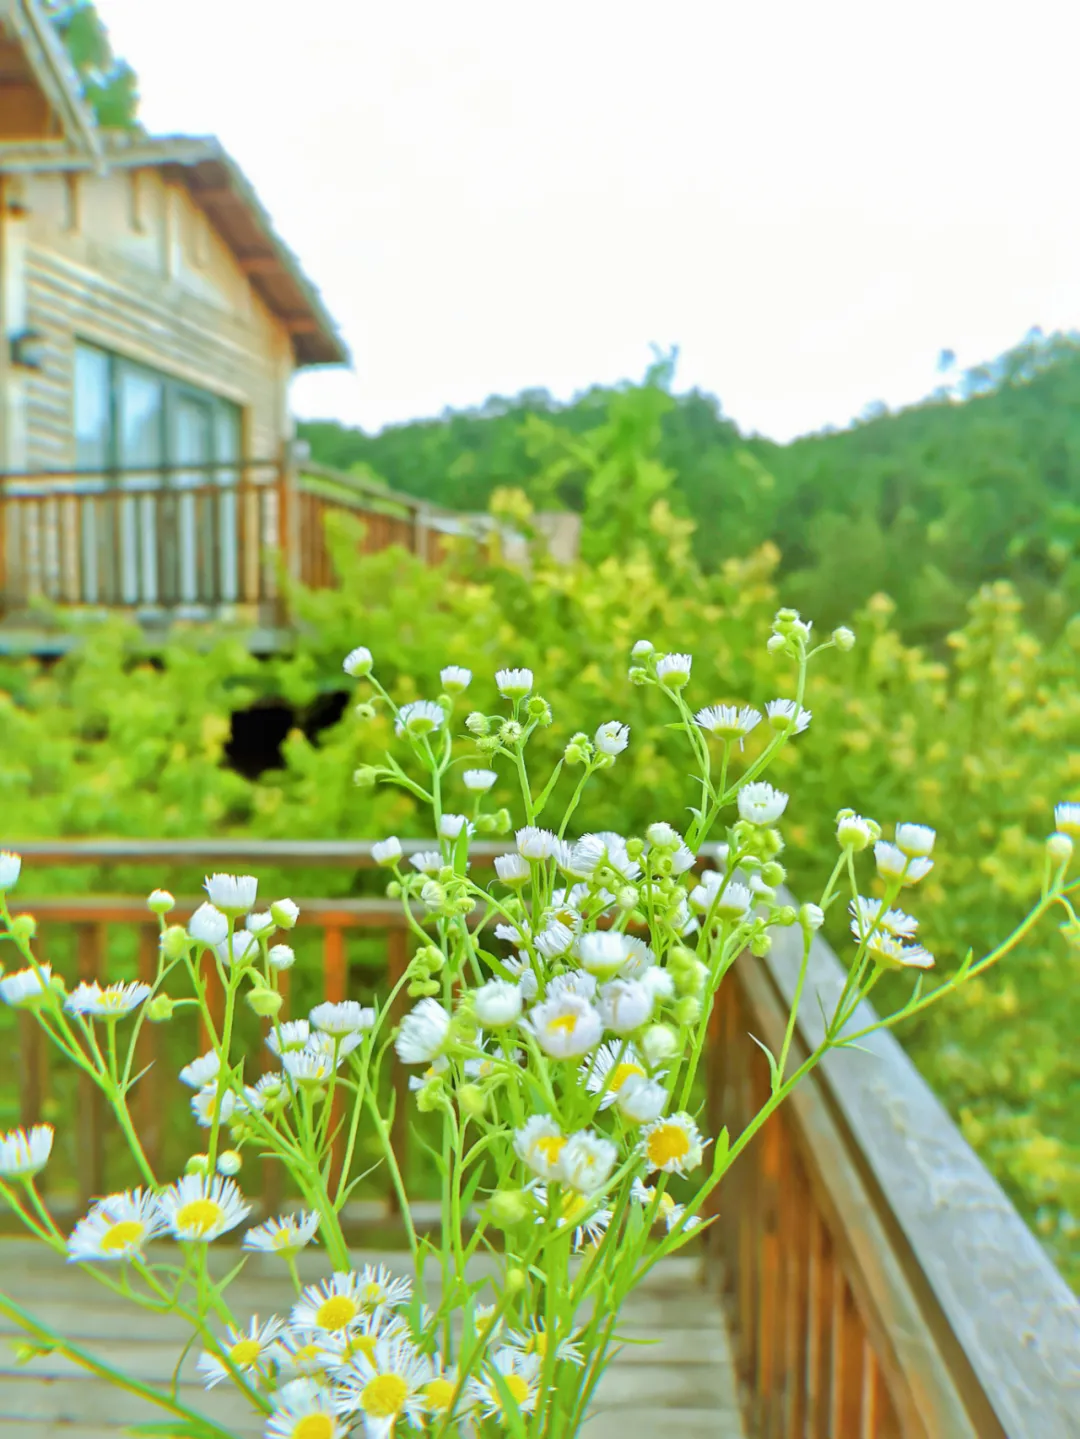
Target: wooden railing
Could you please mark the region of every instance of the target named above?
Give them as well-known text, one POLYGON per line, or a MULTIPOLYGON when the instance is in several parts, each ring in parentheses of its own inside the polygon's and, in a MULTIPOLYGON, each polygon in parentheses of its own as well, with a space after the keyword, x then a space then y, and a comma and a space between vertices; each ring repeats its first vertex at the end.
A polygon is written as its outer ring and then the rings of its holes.
POLYGON ((210 464, 168 465, 98 471, 41 471, 0 475, 0 615, 20 615, 41 604, 186 612, 195 619, 237 605, 258 607, 262 623, 280 622, 279 556, 287 572, 311 587, 325 588, 337 583, 325 534, 328 514, 351 514, 363 522, 362 554, 399 545, 432 564, 440 560, 444 535, 479 532, 482 520, 461 516, 309 461, 295 470, 282 461, 248 459, 210 464))
MULTIPOLYGON (((720 1187, 715 1221, 707 1233, 705 1274, 728 1299, 748 1429, 758 1439, 1071 1439, 1080 1434, 1080 1305, 891 1035, 879 1034, 827 1057, 755 1138, 720 1187)), ((740 958, 720 992, 713 1014, 705 1088, 710 1130, 737 1134, 769 1093, 768 1064, 750 1034, 777 1051, 797 977, 800 947, 797 930, 781 931, 767 959, 740 958)), ((27 881, 45 864, 152 864, 155 881, 165 867, 345 867, 361 871, 371 864, 370 843, 199 842, 153 844, 131 841, 23 844, 27 881)), ((398 906, 380 899, 303 901, 299 931, 319 933, 316 997, 338 998, 368 983, 386 984, 404 971, 410 944, 398 906), (379 936, 379 953, 363 953, 370 937, 379 936)), ((157 934, 141 899, 27 900, 41 926, 45 956, 59 925, 76 926, 73 977, 108 972, 109 925, 138 925, 140 970, 152 972, 157 934)), ((829 1013, 844 979, 839 962, 825 944, 816 942, 796 1032, 795 1055, 808 1053, 821 1039, 820 1003, 829 1013)), ((81 1094, 80 1201, 106 1187, 102 1118, 88 1089, 81 1094)), ((30 1123, 47 1108, 48 1059, 32 1025, 23 1024, 16 1072, 24 1075, 23 1116, 30 1123)), ((141 1117, 151 1128, 165 1110, 164 1079, 152 1069, 141 1083, 141 1117)), ((408 1166, 407 1077, 398 1069, 395 1145, 408 1166)), ((262 1182, 262 1204, 273 1209, 280 1197, 269 1165, 262 1182)), ((504 847, 480 843, 472 851, 479 867, 504 847)), ((145 1059, 164 1030, 144 1027, 145 1059)))

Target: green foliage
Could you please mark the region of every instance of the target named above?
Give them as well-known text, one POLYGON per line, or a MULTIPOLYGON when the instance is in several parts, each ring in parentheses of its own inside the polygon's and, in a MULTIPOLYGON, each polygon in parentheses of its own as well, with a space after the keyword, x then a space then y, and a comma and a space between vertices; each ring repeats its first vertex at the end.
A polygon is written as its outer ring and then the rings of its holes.
POLYGON ((138 102, 137 78, 131 67, 113 54, 107 31, 91 0, 47 0, 46 9, 62 38, 81 81, 84 95, 101 126, 108 128, 135 129, 138 102))
MULTIPOLYGON (((346 468, 358 464, 398 488, 457 508, 482 509, 500 486, 523 486, 539 508, 560 505, 584 511, 587 493, 603 509, 586 528, 591 553, 613 553, 634 534, 634 511, 646 512, 657 476, 634 468, 609 445, 608 427, 631 423, 659 429, 652 463, 678 477, 668 493, 672 512, 695 520, 694 552, 707 570, 770 541, 781 549, 784 597, 833 626, 882 588, 896 600, 905 636, 934 643, 963 621, 967 597, 982 583, 1007 576, 1018 586, 1039 633, 1055 633, 1080 600, 1080 337, 1033 335, 993 364, 970 371, 957 388, 893 416, 885 410, 843 432, 809 436, 784 446, 741 436, 714 399, 695 391, 675 397, 668 394, 673 360, 653 368, 642 386, 590 391, 564 407, 542 391, 491 401, 477 410, 387 429, 374 437, 325 422, 300 426, 316 458, 346 468), (590 489, 588 452, 599 448, 609 455, 608 484, 590 489)), ((626 441, 647 442, 644 430, 626 441)))
MULTIPOLYGON (((226 762, 231 712, 271 700, 288 705, 301 717, 353 685, 341 672, 341 656, 361 642, 376 654, 380 677, 397 701, 436 694, 440 666, 459 663, 475 671, 470 701, 487 712, 495 707, 494 670, 501 665, 530 666, 556 718, 536 739, 537 769, 556 761, 574 729, 616 718, 631 724, 631 744, 614 777, 601 777, 575 822, 581 829, 628 829, 661 815, 680 828, 687 824, 683 755, 664 718, 627 677, 628 651, 638 638, 694 654, 693 704, 773 699, 786 671, 765 649, 772 617, 796 578, 778 579, 780 554, 770 543, 706 568, 695 562, 690 526, 676 514, 662 430, 679 405, 658 385, 616 396, 602 424, 566 434, 546 423, 539 469, 551 474, 572 459, 591 527, 621 503, 620 484, 641 486, 640 499, 623 508, 618 542, 589 562, 557 566, 537 546, 527 573, 458 540, 442 568, 427 568, 401 550, 358 556, 358 522, 340 515, 329 528, 342 585, 296 596, 297 638, 293 652, 256 661, 236 638, 176 641, 150 662, 132 629, 105 628, 59 663, 9 662, 0 671, 0 800, 8 843, 37 835, 340 837, 423 834, 424 826, 407 794, 352 786, 355 768, 380 761, 389 734, 385 717, 359 719, 348 706, 340 722, 317 733, 298 722, 283 746, 283 765, 249 781, 226 762)), ((922 937, 945 974, 1006 929, 1039 886, 1044 836, 1056 801, 1080 798, 1080 616, 1043 641, 1030 632, 1017 588, 1005 582, 981 586, 940 653, 911 644, 897 628, 901 610, 881 593, 837 617, 853 622, 860 642, 816 676, 807 699, 815 721, 785 752, 775 780, 796 795, 786 831, 794 868, 823 881, 837 853, 829 817, 846 804, 881 821, 920 820, 940 830, 935 871, 919 890, 922 937)), ((975 1145, 1075 1283, 1080 1281, 1080 1157, 1077 954, 1045 929, 999 969, 900 1035, 975 1145)), ((90 877, 103 890, 148 888, 151 881, 192 893, 198 878, 127 870, 90 877)), ((332 870, 289 879, 298 896, 354 889, 362 881, 332 870)), ((979 404, 1027 401, 1045 374, 1022 392, 1000 392, 979 404)), ((53 875, 56 888, 84 888, 87 875, 53 875)), ((447 806, 465 809, 463 787, 449 779, 447 806)), ((561 777, 552 807, 564 804, 573 773, 561 777)), ((288 891, 276 876, 264 875, 267 889, 288 891)), ((740 462, 753 480, 753 456, 740 462)), ((523 505, 503 494, 504 510, 523 505)))

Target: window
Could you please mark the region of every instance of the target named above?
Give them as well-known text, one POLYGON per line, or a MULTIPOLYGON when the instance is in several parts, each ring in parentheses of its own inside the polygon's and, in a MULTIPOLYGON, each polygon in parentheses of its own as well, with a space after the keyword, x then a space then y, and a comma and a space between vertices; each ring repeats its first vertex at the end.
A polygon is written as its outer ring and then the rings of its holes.
POLYGON ((125 604, 200 604, 237 598, 237 484, 241 454, 241 415, 235 403, 90 345, 76 345, 74 389, 76 467, 85 475, 83 490, 110 496, 89 508, 83 536, 84 591, 87 602, 113 599, 125 604))

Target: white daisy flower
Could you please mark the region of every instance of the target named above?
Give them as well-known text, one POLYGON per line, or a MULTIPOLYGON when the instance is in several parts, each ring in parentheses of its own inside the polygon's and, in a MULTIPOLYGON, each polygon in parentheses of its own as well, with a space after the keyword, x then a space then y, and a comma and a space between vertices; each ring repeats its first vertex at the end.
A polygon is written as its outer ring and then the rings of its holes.
POLYGON ((598 1007, 605 1029, 619 1035, 626 1035, 639 1028, 651 1018, 654 1005, 653 992, 642 981, 617 979, 601 986, 598 1007))
POLYGON ((642 940, 635 936, 623 935, 627 956, 618 972, 619 978, 643 980, 648 972, 656 965, 656 957, 654 951, 642 940))
POLYGON ((546 1216, 549 1220, 554 1218, 558 1223, 575 1226, 571 1242, 572 1249, 577 1252, 590 1244, 597 1244, 610 1226, 613 1211, 609 1208, 597 1208, 595 1199, 588 1195, 566 1188, 561 1192, 557 1210, 549 1206, 548 1190, 546 1185, 536 1185, 533 1189, 534 1198, 542 1212, 536 1222, 543 1223, 546 1216))
POLYGON ((401 858, 403 853, 400 841, 395 835, 382 841, 377 842, 372 845, 372 858, 377 865, 387 867, 391 866, 401 858))
POLYGON ((756 825, 770 825, 780 818, 786 808, 788 801, 788 795, 764 781, 757 781, 743 786, 738 792, 737 801, 739 814, 742 819, 756 825))
POLYGON ((406 733, 412 737, 423 737, 441 728, 445 723, 446 715, 442 707, 431 701, 419 700, 405 704, 401 707, 395 719, 395 732, 399 737, 406 733))
POLYGON ((102 987, 96 981, 89 983, 83 982, 66 998, 64 1007, 71 1013, 89 1017, 115 1019, 129 1015, 149 998, 152 991, 150 986, 142 983, 117 983, 102 987))
POLYGON ((541 1049, 552 1058, 560 1059, 577 1058, 592 1049, 602 1038, 603 1024, 599 1013, 587 999, 570 993, 550 995, 546 1000, 534 1006, 528 1018, 522 1021, 523 1026, 534 1036, 541 1049))
MULTIPOLYGON (((686 1211, 684 1206, 676 1203, 670 1194, 665 1191, 660 1196, 656 1212, 657 1222, 663 1222, 668 1233, 681 1223, 686 1211)), ((656 1199, 656 1188, 645 1184, 639 1179, 635 1179, 631 1191, 631 1197, 638 1202, 647 1210, 651 1208, 656 1199)), ((692 1216, 683 1223, 683 1231, 687 1232, 697 1227, 701 1221, 697 1216, 692 1216)))
POLYGON ((276 923, 270 911, 249 914, 245 921, 245 928, 248 933, 256 937, 260 937, 269 934, 277 927, 276 923))
POLYGON ((333 1036, 339 1036, 367 1031, 374 1025, 376 1016, 373 1008, 362 1007, 357 1001, 344 1001, 336 1003, 327 1002, 317 1006, 310 1011, 310 1023, 316 1029, 333 1036))
POLYGON ((79 1220, 67 1242, 68 1257, 71 1262, 126 1261, 141 1253, 144 1245, 164 1231, 167 1226, 156 1196, 139 1188, 132 1191, 111 1195, 94 1203, 85 1217, 79 1220))
MULTIPOLYGON (((614 978, 631 956, 632 951, 625 934, 612 930, 600 930, 581 935, 577 941, 576 948, 582 967, 590 974, 600 979, 614 978)), ((640 958, 639 954, 635 952, 633 957, 640 958)))
POLYGON ((596 748, 600 753, 613 757, 625 751, 628 746, 630 730, 629 725, 613 720, 600 725, 595 733, 594 740, 596 748))
POLYGON ((216 1113, 222 1123, 227 1123, 235 1113, 237 1099, 235 1091, 226 1088, 219 1097, 217 1081, 205 1086, 192 1096, 190 1103, 191 1110, 200 1127, 211 1128, 216 1113))
POLYGON ((51 980, 51 966, 43 963, 38 969, 27 968, 0 978, 0 997, 13 1008, 25 1008, 39 1001, 47 993, 51 980))
POLYGON ((494 867, 499 878, 504 884, 516 888, 528 880, 531 872, 528 861, 521 854, 508 854, 497 856, 494 861, 494 867))
POLYGON ((294 1050, 286 1051, 281 1057, 282 1066, 285 1071, 296 1084, 315 1087, 328 1082, 335 1070, 340 1057, 312 1047, 307 1046, 299 1052, 294 1050))
POLYGON ((367 676, 373 668, 373 657, 371 651, 363 646, 358 646, 348 653, 343 662, 343 671, 352 677, 360 678, 367 676))
POLYGON ((519 854, 527 860, 539 862, 550 858, 554 850, 556 837, 552 831, 534 826, 527 826, 517 832, 515 838, 519 854))
POLYGON ((556 1122, 546 1115, 532 1115, 523 1127, 514 1132, 514 1148, 519 1158, 540 1178, 555 1181, 562 1179, 561 1157, 568 1142, 556 1122))
POLYGON ((509 1412, 516 1415, 532 1413, 537 1404, 541 1366, 541 1360, 537 1354, 523 1354, 514 1348, 502 1347, 488 1359, 483 1376, 469 1380, 470 1393, 481 1408, 485 1418, 495 1418, 502 1424, 507 1424, 506 1407, 512 1406, 509 1412))
POLYGON ((261 1076, 254 1086, 246 1086, 244 1093, 245 1106, 261 1111, 280 1099, 287 1097, 289 1091, 282 1075, 275 1073, 268 1073, 261 1076))
POLYGON ((283 1022, 269 1032, 266 1039, 267 1046, 274 1054, 279 1056, 285 1053, 302 1051, 310 1039, 310 1022, 304 1019, 283 1022))
POLYGON ((398 1423, 422 1428, 424 1408, 424 1387, 431 1378, 431 1367, 428 1360, 405 1338, 378 1340, 372 1356, 357 1354, 346 1371, 342 1371, 334 1392, 334 1401, 338 1412, 344 1414, 361 1413, 368 1436, 390 1436, 398 1423))
POLYGON ((53 1125, 35 1125, 27 1131, 21 1128, 11 1130, 0 1136, 0 1177, 24 1180, 32 1178, 45 1167, 51 1154, 54 1137, 53 1125))
POLYGON ((358 1355, 373 1359, 378 1341, 409 1337, 410 1329, 407 1321, 384 1306, 361 1314, 354 1324, 333 1332, 320 1332, 319 1341, 325 1352, 324 1367, 333 1377, 340 1377, 342 1371, 347 1370, 358 1355))
POLYGON ((878 827, 871 821, 851 811, 842 811, 837 820, 837 840, 841 848, 850 848, 857 852, 864 850, 876 839, 879 832, 878 827))
POLYGON ((924 970, 932 968, 934 963, 933 955, 919 945, 905 945, 891 935, 879 931, 871 936, 867 943, 867 952, 874 961, 883 968, 898 970, 909 968, 915 968, 924 970))
POLYGON ((484 793, 490 790, 495 784, 498 778, 497 772, 489 769, 470 769, 463 772, 462 779, 466 789, 474 793, 484 793))
POLYGON ((729 879, 725 882, 726 877, 721 871, 711 870, 703 874, 701 883, 692 890, 689 897, 690 903, 702 913, 707 913, 712 910, 714 917, 723 920, 740 920, 746 916, 752 907, 753 897, 751 889, 740 881, 729 879))
POLYGON ((754 729, 761 720, 761 714, 757 709, 750 705, 739 706, 724 704, 719 704, 700 709, 695 716, 696 723, 705 731, 729 742, 740 741, 754 729))
POLYGON ((436 876, 446 863, 440 851, 420 851, 410 856, 409 863, 420 873, 430 876, 436 876))
POLYGON ((221 873, 206 877, 204 884, 210 903, 226 915, 238 918, 252 910, 256 900, 258 880, 253 876, 237 876, 221 873))
POLYGON ((597 981, 593 975, 583 971, 570 971, 551 978, 547 986, 547 996, 549 1000, 557 997, 572 996, 591 1001, 596 997, 597 981))
POLYGON ((285 1215, 270 1219, 248 1230, 245 1235, 242 1248, 251 1251, 278 1255, 284 1258, 294 1256, 312 1242, 320 1225, 321 1217, 318 1212, 301 1211, 295 1214, 285 1215))
POLYGON ((805 732, 812 720, 812 712, 797 705, 792 699, 776 699, 765 705, 771 727, 779 733, 798 734, 805 732))
POLYGON ((623 1083, 615 1097, 617 1106, 621 1114, 632 1122, 640 1124, 652 1123, 659 1119, 667 1106, 668 1096, 665 1087, 656 1081, 633 1076, 623 1083))
POLYGON ((911 858, 925 858, 933 852, 937 832, 929 826, 912 823, 902 823, 895 826, 895 844, 904 854, 911 858))
POLYGON ((883 901, 859 896, 849 903, 849 912, 852 916, 850 929, 854 937, 861 941, 876 927, 896 937, 913 938, 918 931, 918 920, 899 909, 891 909, 883 912, 883 901))
POLYGON ((513 925, 502 923, 495 926, 494 937, 516 946, 526 945, 530 937, 530 931, 527 925, 523 922, 519 925, 513 925))
POLYGON ((473 827, 465 815, 457 814, 443 814, 439 821, 438 832, 441 837, 451 840, 457 840, 463 831, 472 834, 473 827))
POLYGON ((292 899, 286 897, 273 902, 270 907, 270 915, 273 921, 279 928, 286 929, 294 928, 299 918, 300 908, 292 899))
POLYGON ((652 998, 654 1006, 658 1002, 673 998, 675 991, 675 986, 673 977, 669 971, 659 966, 654 966, 644 971, 640 982, 649 992, 652 998))
POLYGON ((1075 839, 1080 839, 1080 803, 1062 802, 1055 806, 1054 814, 1056 830, 1075 839))
POLYGON ((0 851, 0 893, 6 892, 13 888, 17 882, 21 871, 21 855, 10 851, 0 851))
POLYGON ((610 1177, 618 1158, 618 1149, 608 1140, 600 1137, 587 1130, 576 1132, 568 1139, 560 1157, 560 1166, 564 1180, 580 1193, 591 1194, 602 1187, 610 1177))
POLYGON ((363 1033, 354 1031, 346 1034, 337 1034, 325 1032, 314 1033, 305 1047, 305 1052, 321 1058, 327 1058, 337 1065, 363 1043, 363 1033))
POLYGON ((431 1376, 422 1387, 423 1406, 426 1413, 434 1419, 436 1427, 449 1416, 452 1404, 455 1419, 460 1421, 474 1404, 475 1400, 465 1385, 461 1385, 456 1366, 444 1367, 441 1355, 437 1354, 431 1358, 431 1376), (462 1392, 454 1402, 460 1384, 462 1392))
POLYGON ((441 1052, 450 1032, 451 1017, 442 1004, 431 997, 421 999, 411 1012, 403 1018, 394 1045, 398 1058, 405 1064, 429 1063, 441 1052))
POLYGON ((147 897, 147 907, 151 912, 162 915, 172 910, 175 905, 175 899, 171 893, 162 889, 155 889, 147 897))
POLYGON ((256 1314, 250 1319, 246 1329, 240 1330, 230 1324, 220 1347, 232 1367, 231 1371, 219 1355, 204 1350, 195 1366, 208 1390, 223 1381, 231 1379, 233 1370, 243 1373, 257 1370, 272 1357, 269 1350, 284 1328, 283 1320, 273 1317, 261 1325, 256 1314))
POLYGON ((267 1419, 263 1439, 345 1439, 350 1426, 339 1419, 333 1398, 317 1386, 307 1389, 294 1391, 284 1398, 284 1391, 279 1391, 273 1412, 267 1419))
POLYGON ((705 1144, 693 1118, 684 1111, 661 1119, 643 1129, 639 1150, 647 1160, 648 1169, 683 1175, 700 1165, 705 1144))
POLYGON ((331 1334, 287 1327, 274 1344, 271 1357, 282 1373, 295 1376, 272 1396, 275 1407, 286 1402, 290 1396, 322 1389, 329 1371, 336 1366, 338 1355, 331 1334))
POLYGON ((535 947, 542 957, 550 961, 568 953, 573 945, 575 937, 574 932, 560 921, 556 920, 547 925, 544 930, 537 934, 534 941, 535 947))
POLYGON ((440 680, 444 691, 450 694, 458 694, 467 689, 472 679, 472 672, 467 668, 450 664, 440 670, 440 680))
POLYGON ((496 672, 495 680, 498 691, 503 697, 513 700, 521 700, 527 697, 533 688, 534 680, 533 672, 525 667, 515 669, 503 669, 496 672))
POLYGON ((418 1092, 438 1078, 449 1070, 449 1060, 444 1056, 440 1055, 419 1075, 409 1076, 408 1087, 411 1092, 418 1092))
POLYGON ((640 863, 629 858, 626 842, 620 835, 606 831, 582 836, 571 848, 570 868, 573 874, 591 878, 604 867, 614 870, 619 877, 629 882, 637 880, 641 874, 640 863))
MULTIPOLYGON (((526 1355, 536 1355, 543 1361, 548 1353, 549 1341, 546 1326, 542 1318, 535 1318, 530 1320, 526 1328, 521 1331, 512 1331, 507 1334, 506 1346, 517 1350, 526 1355)), ((584 1365, 584 1357, 580 1346, 570 1338, 556 1342, 555 1353, 557 1360, 579 1366, 584 1365)))
POLYGON ((656 675, 661 682, 672 688, 682 688, 687 684, 690 678, 692 666, 692 656, 680 653, 662 655, 656 662, 656 675))
POLYGON ((284 943, 272 945, 268 950, 267 960, 270 967, 279 971, 289 969, 295 964, 296 956, 292 947, 284 943))
POLYGON ((180 1069, 179 1076, 182 1083, 195 1090, 200 1090, 218 1075, 220 1068, 220 1059, 216 1051, 209 1051, 180 1069))
POLYGON ((519 987, 507 981, 495 979, 481 986, 473 993, 476 1021, 485 1028, 500 1028, 517 1023, 522 1011, 522 995, 519 987))
POLYGON ((161 1192, 158 1205, 175 1239, 192 1242, 207 1242, 234 1228, 248 1216, 250 1208, 233 1179, 189 1173, 161 1192))
POLYGON ((215 953, 225 966, 235 964, 241 966, 255 961, 260 953, 259 942, 254 933, 247 930, 238 930, 215 946, 215 953))
POLYGON ((933 867, 933 861, 925 857, 909 857, 896 845, 880 840, 874 844, 875 861, 879 875, 885 880, 900 880, 904 887, 908 887, 917 883, 927 875, 933 867))
POLYGON ((229 931, 228 918, 210 902, 205 902, 196 909, 188 923, 188 933, 191 939, 206 946, 215 946, 226 939, 229 931))
POLYGON ((604 1110, 614 1104, 622 1087, 632 1078, 648 1079, 648 1072, 632 1045, 616 1044, 609 1041, 599 1047, 594 1058, 582 1064, 580 1072, 589 1093, 602 1096, 599 1107, 604 1110))

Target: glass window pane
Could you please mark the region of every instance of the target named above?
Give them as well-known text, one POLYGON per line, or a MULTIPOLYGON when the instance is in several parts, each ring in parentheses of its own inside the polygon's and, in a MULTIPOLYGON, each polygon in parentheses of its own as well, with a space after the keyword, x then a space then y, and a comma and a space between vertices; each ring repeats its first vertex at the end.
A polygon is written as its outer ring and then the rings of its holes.
POLYGON ((162 379, 150 373, 123 365, 119 377, 119 463, 125 470, 141 465, 160 466, 164 459, 162 447, 162 420, 164 405, 164 384, 162 379))
POLYGON ((111 431, 110 406, 110 359, 106 353, 81 344, 75 349, 75 419, 76 467, 81 470, 104 470, 109 466, 111 431))

